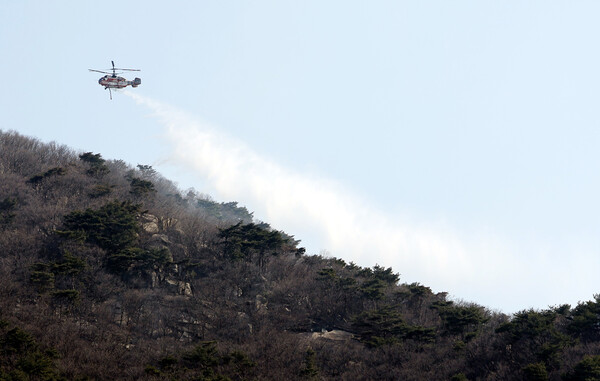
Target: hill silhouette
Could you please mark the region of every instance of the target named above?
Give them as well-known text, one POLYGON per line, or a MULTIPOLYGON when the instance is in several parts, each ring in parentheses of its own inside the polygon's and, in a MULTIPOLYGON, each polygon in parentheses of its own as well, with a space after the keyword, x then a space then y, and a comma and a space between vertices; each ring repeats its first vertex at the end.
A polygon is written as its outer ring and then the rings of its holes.
POLYGON ((307 254, 293 236, 254 219, 252 213, 235 202, 221 203, 192 190, 182 191, 146 164, 133 167, 120 160, 105 160, 100 153, 79 152, 57 143, 47 143, 9 131, 0 134, 0 380, 112 380, 117 379, 188 380, 600 380, 600 296, 576 306, 560 305, 543 310, 524 310, 511 316, 471 303, 449 299, 446 293, 434 293, 427 285, 402 283, 400 275, 384 265, 365 268, 341 259, 307 254))

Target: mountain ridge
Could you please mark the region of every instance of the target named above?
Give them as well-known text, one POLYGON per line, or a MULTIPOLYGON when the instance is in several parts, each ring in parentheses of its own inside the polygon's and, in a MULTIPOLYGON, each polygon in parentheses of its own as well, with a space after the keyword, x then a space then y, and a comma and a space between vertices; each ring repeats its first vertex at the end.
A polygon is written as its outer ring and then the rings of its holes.
POLYGON ((364 268, 340 259, 307 254, 293 236, 254 219, 252 212, 234 202, 218 202, 194 191, 183 192, 148 165, 130 166, 121 160, 106 160, 97 152, 79 153, 65 146, 0 130, 0 296, 0 349, 4 355, 0 363, 0 379, 191 379, 214 380, 268 379, 511 380, 557 380, 600 379, 600 322, 600 296, 576 306, 561 305, 544 310, 525 310, 509 316, 472 303, 456 301, 419 283, 403 284, 399 274, 384 266, 364 268))

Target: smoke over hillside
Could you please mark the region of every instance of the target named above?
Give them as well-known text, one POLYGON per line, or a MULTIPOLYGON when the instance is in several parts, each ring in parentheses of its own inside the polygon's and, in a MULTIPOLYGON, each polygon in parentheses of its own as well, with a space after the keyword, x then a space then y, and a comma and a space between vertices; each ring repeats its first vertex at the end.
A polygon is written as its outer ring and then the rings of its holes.
MULTIPOLYGON (((565 278, 561 272, 577 263, 576 258, 584 252, 573 253, 569 258, 552 255, 550 250, 529 244, 519 246, 483 228, 476 232, 459 231, 443 222, 414 223, 406 216, 390 216, 369 206, 369 202, 354 195, 340 183, 311 174, 294 172, 259 154, 243 143, 177 109, 132 93, 126 93, 138 103, 151 109, 154 116, 166 127, 165 136, 170 148, 169 163, 188 167, 208 189, 199 189, 223 200, 235 200, 255 212, 255 216, 301 239, 310 253, 318 253, 322 250, 333 256, 365 266, 379 265, 390 266, 400 273, 404 282, 423 282, 438 290, 445 290, 470 300, 509 312, 521 308, 536 307, 541 308, 566 299, 573 289, 589 283, 587 274, 559 285, 556 279, 565 278), (555 266, 557 262, 564 262, 562 266, 555 266)), ((590 295, 580 295, 582 299, 590 295)), ((589 279, 595 276, 590 272, 589 279)))

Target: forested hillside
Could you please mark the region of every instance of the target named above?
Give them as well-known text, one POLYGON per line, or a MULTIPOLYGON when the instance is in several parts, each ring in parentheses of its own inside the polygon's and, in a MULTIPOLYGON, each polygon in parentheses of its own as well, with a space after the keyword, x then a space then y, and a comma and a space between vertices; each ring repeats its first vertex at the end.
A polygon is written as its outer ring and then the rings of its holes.
POLYGON ((379 266, 364 268, 338 259, 307 254, 290 233, 279 231, 267 223, 254 220, 252 213, 235 202, 221 203, 194 191, 182 191, 146 164, 133 167, 119 160, 105 160, 100 153, 80 152, 55 143, 47 143, 12 132, 0 132, 0 380, 113 380, 117 379, 184 380, 600 380, 600 296, 576 306, 560 305, 543 310, 527 310, 508 316, 471 303, 454 300, 419 283, 404 284, 396 269, 379 266))

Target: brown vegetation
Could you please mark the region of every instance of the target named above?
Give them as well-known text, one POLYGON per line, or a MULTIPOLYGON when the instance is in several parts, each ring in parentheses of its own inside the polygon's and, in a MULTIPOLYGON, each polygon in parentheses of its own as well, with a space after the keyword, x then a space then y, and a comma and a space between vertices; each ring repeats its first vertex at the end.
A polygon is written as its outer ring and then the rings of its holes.
POLYGON ((336 258, 306 255, 294 237, 253 220, 252 213, 234 203, 218 203, 193 191, 182 192, 146 164, 132 168, 121 161, 104 160, 100 154, 77 152, 54 143, 45 144, 14 132, 0 132, 0 380, 74 379, 327 380, 600 380, 600 296, 574 307, 566 305, 540 311, 528 310, 509 316, 469 303, 448 300, 445 293, 434 293, 421 283, 402 284, 398 274, 386 267, 363 268, 336 258))

